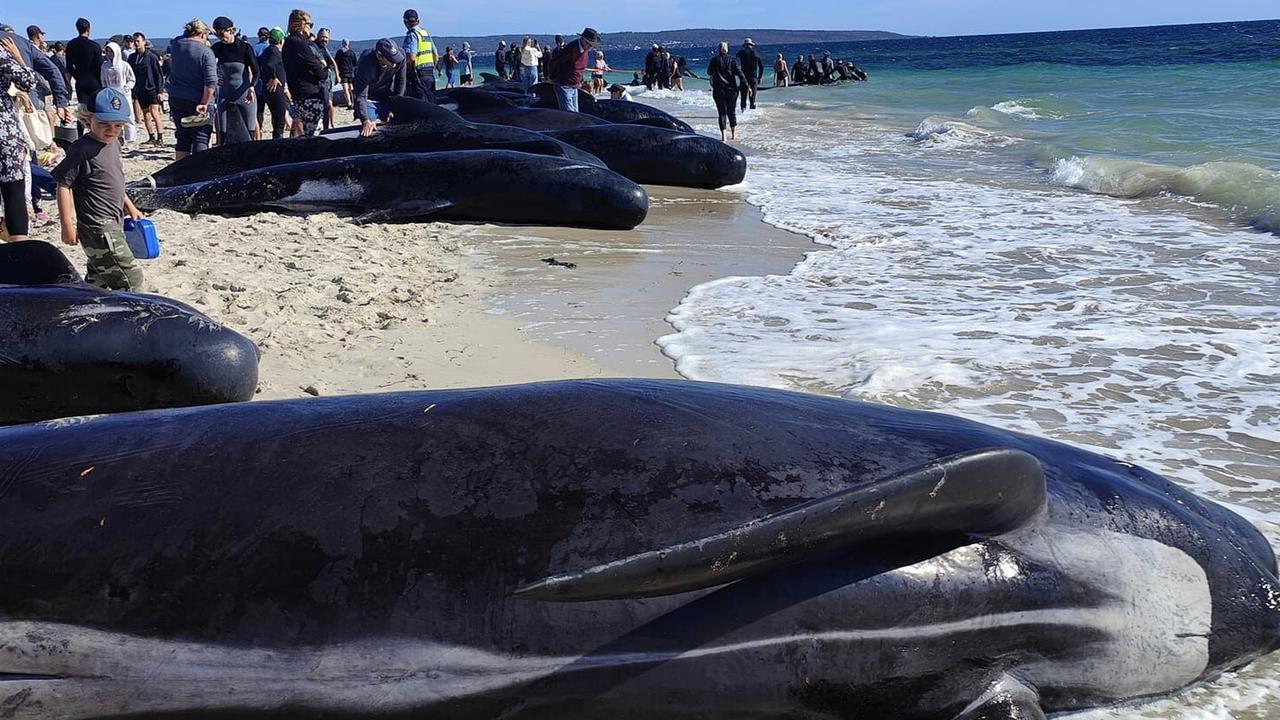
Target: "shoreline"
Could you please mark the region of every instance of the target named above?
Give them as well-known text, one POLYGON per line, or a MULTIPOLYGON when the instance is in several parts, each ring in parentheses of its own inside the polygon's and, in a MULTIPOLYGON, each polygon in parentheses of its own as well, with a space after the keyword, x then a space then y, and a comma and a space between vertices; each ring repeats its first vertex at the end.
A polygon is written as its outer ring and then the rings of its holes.
MULTIPOLYGON (((816 247, 809 238, 764 224, 760 210, 735 191, 649 186, 651 214, 638 228, 623 232, 551 227, 432 223, 376 223, 358 227, 334 213, 296 214, 265 212, 241 217, 191 216, 169 211, 151 213, 163 246, 160 258, 143 261, 145 291, 184 302, 255 341, 260 352, 258 399, 486 386, 571 378, 632 377, 678 378, 673 360, 663 355, 655 341, 674 331, 665 319, 695 285, 723 277, 786 272, 816 247), (542 262, 551 256, 573 268, 542 262)), ((126 178, 141 178, 169 163, 168 151, 145 149, 125 154, 126 178)), ((83 272, 83 251, 60 243, 55 211, 53 223, 33 230, 31 237, 53 243, 83 272)))

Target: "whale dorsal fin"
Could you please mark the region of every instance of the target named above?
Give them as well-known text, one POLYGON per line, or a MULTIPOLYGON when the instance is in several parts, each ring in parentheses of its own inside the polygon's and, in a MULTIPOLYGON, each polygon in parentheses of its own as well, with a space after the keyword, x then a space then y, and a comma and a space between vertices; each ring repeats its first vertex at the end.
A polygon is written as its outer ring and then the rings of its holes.
POLYGON ((1020 527, 1044 508, 1045 482, 1040 463, 1028 453, 1011 449, 989 449, 951 457, 880 480, 807 502, 717 534, 636 555, 567 574, 550 576, 515 590, 520 598, 564 602, 661 596, 718 586, 837 550, 846 551, 888 539, 925 537, 937 541, 952 539, 957 547, 1020 527))
POLYGON ((80 276, 65 255, 52 245, 40 240, 17 241, 19 242, 0 243, 0 284, 17 285, 43 285, 73 283, 81 280, 80 276))

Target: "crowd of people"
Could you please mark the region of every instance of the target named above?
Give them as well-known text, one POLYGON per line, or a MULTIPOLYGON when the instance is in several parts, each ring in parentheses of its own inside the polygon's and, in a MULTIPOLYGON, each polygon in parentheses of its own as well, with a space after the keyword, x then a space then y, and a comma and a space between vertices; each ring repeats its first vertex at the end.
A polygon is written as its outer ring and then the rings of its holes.
MULTIPOLYGON (((312 136, 335 124, 335 106, 350 107, 365 137, 390 116, 389 97, 407 96, 434 103, 439 77, 447 88, 474 84, 476 55, 468 42, 439 54, 416 9, 403 11, 403 37, 385 37, 358 57, 346 39, 332 51, 330 30, 316 27, 309 11, 294 9, 283 27, 258 27, 254 44, 229 17, 190 20, 161 50, 141 32, 114 35, 103 45, 94 39, 90 20, 78 18, 71 41, 47 43, 41 27, 29 26, 24 37, 0 22, 0 86, 11 90, 0 94, 0 185, 6 238, 25 239, 32 225, 51 221, 40 207, 41 197, 57 197, 64 242, 82 244, 89 259, 88 280, 110 287, 136 288, 141 276, 133 266, 121 230, 121 217, 138 213, 125 199, 121 151, 141 146, 165 147, 167 126, 172 129, 174 159, 207 150, 213 142, 229 145, 264 138, 270 113, 270 138, 312 136), (139 123, 148 138, 139 138, 139 123)), ((558 108, 577 112, 579 91, 604 92, 606 72, 620 72, 608 65, 598 32, 588 26, 573 40, 558 36, 548 47, 528 35, 518 42, 500 41, 493 57, 498 77, 515 81, 527 93, 538 82, 550 82, 558 108)), ((766 66, 749 37, 734 56, 722 42, 706 69, 719 113, 722 139, 736 137, 736 108, 754 108, 766 66)), ((866 78, 851 62, 833 61, 827 52, 821 60, 797 58, 793 67, 779 54, 774 62, 775 86, 866 78)), ((696 77, 685 60, 655 42, 631 85, 683 90, 683 77, 696 77)), ((623 86, 608 87, 612 99, 626 98, 623 86)))

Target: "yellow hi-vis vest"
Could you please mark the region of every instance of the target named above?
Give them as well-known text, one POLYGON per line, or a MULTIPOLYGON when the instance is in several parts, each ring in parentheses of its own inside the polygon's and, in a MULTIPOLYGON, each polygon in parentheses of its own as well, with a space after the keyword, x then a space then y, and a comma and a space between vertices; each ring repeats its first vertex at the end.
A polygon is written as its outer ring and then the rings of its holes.
POLYGON ((410 32, 416 37, 416 44, 414 62, 414 66, 418 68, 435 65, 435 57, 433 45, 428 32, 420 26, 416 26, 410 32))

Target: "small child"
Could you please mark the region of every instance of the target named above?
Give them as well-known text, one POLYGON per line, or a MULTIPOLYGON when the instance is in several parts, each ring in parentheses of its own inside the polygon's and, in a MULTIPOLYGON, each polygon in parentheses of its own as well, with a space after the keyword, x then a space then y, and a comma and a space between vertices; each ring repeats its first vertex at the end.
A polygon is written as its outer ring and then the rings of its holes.
POLYGON ((108 87, 99 91, 88 108, 84 121, 89 131, 69 147, 66 156, 54 169, 52 174, 57 183, 57 202, 61 223, 62 241, 69 245, 81 244, 87 257, 86 281, 103 288, 118 290, 140 290, 142 283, 142 273, 127 245, 122 225, 124 212, 137 221, 142 215, 126 196, 119 139, 130 118, 130 100, 117 89, 108 87))

